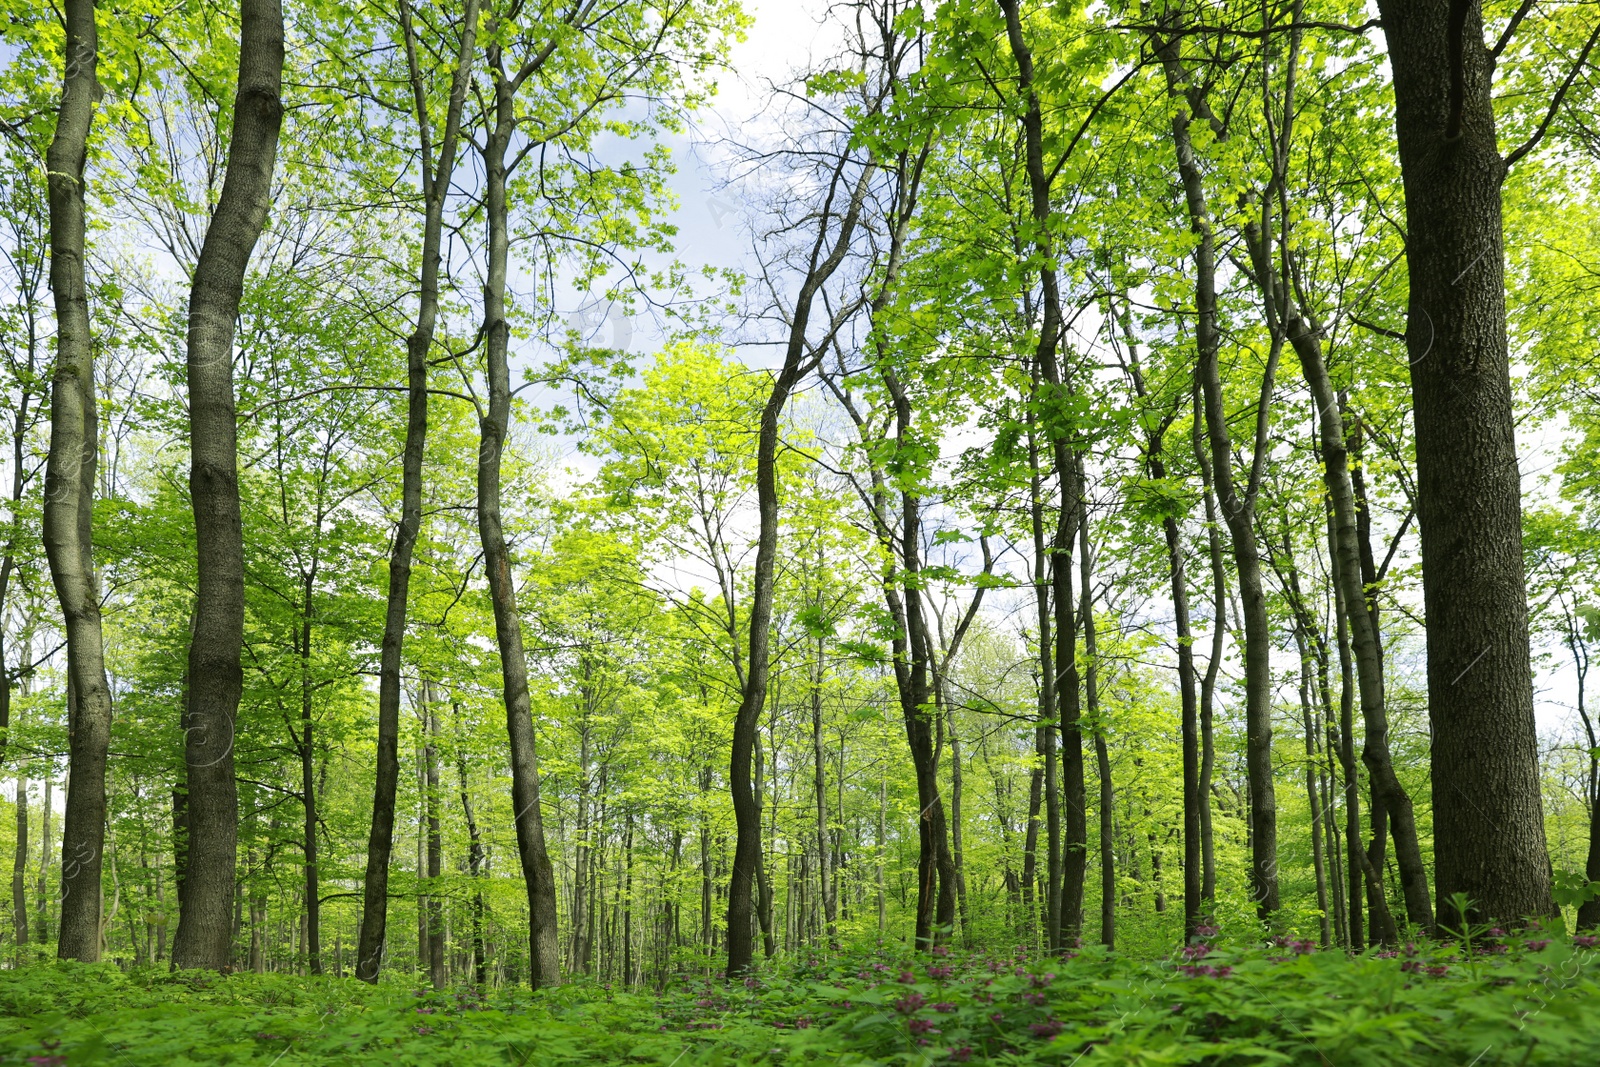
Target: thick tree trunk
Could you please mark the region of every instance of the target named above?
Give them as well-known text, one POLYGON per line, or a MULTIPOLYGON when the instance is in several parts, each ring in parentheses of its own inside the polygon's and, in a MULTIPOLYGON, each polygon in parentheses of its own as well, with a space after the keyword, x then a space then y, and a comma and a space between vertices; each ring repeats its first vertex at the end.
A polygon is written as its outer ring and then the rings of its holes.
POLYGON ((1491 89, 1493 60, 1484 44, 1479 0, 1381 0, 1379 5, 1393 74, 1396 130, 1407 212, 1407 257, 1410 291, 1406 337, 1411 367, 1432 744, 1433 821, 1439 922, 1457 928, 1465 919, 1450 902, 1457 893, 1470 897, 1473 919, 1509 921, 1555 914, 1541 803, 1521 534, 1521 495, 1505 322, 1501 190, 1506 168, 1497 144, 1491 89))
POLYGON ((505 317, 509 246, 506 155, 516 122, 514 90, 501 65, 498 46, 490 47, 490 61, 495 65, 493 120, 482 152, 485 169, 485 216, 489 231, 483 331, 487 369, 488 408, 480 420, 480 443, 477 477, 477 520, 491 592, 506 711, 513 784, 514 821, 530 916, 530 983, 536 990, 560 982, 560 953, 555 882, 545 840, 540 797, 540 778, 520 617, 500 508, 501 462, 510 423, 509 323, 505 317))
POLYGON ((92 554, 92 512, 98 449, 98 426, 85 260, 85 168, 87 140, 101 89, 96 80, 98 48, 93 0, 73 0, 65 5, 66 68, 55 133, 47 153, 50 218, 50 282, 56 305, 57 338, 44 509, 44 541, 52 580, 63 611, 68 656, 69 702, 69 782, 64 824, 58 957, 96 962, 100 957, 102 855, 106 812, 105 777, 112 704, 104 666, 99 593, 92 554))
POLYGON ((284 56, 283 16, 279 0, 242 0, 238 90, 223 189, 209 223, 194 276, 189 303, 188 354, 192 502, 196 529, 198 586, 194 632, 188 656, 188 705, 184 723, 188 826, 184 891, 173 949, 173 967, 222 969, 230 963, 236 874, 238 806, 234 769, 235 720, 242 687, 241 655, 244 617, 243 548, 237 466, 237 429, 233 383, 234 333, 248 263, 267 219, 283 109, 280 95, 284 56))
POLYGON ((422 522, 422 469, 426 444, 428 404, 427 371, 437 318, 443 215, 460 140, 461 117, 475 51, 478 0, 466 0, 444 131, 435 163, 431 142, 432 121, 408 1, 402 0, 399 9, 418 121, 424 204, 418 312, 415 327, 407 340, 407 424, 402 466, 402 508, 390 555, 384 631, 381 644, 374 798, 363 887, 363 904, 355 976, 370 983, 377 980, 384 952, 397 783, 401 671, 411 565, 422 522))

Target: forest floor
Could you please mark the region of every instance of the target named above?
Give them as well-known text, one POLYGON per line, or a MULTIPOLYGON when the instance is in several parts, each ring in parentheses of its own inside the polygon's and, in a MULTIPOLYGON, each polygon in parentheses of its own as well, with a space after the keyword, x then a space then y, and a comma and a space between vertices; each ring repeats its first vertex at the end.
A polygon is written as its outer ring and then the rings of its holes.
POLYGON ((659 991, 625 991, 578 981, 551 991, 430 991, 397 976, 371 987, 347 978, 165 972, 154 968, 42 963, 0 973, 0 1063, 48 1067, 95 1063, 181 1067, 192 1064, 545 1065, 655 1064, 661 1067, 761 1064, 1114 1064, 1501 1065, 1600 1064, 1600 939, 1529 935, 1464 946, 1427 944, 1355 957, 1292 940, 1253 950, 1196 943, 1169 960, 1137 960, 1093 948, 1064 959, 974 954, 896 955, 897 947, 794 962, 737 983, 690 977, 659 991))

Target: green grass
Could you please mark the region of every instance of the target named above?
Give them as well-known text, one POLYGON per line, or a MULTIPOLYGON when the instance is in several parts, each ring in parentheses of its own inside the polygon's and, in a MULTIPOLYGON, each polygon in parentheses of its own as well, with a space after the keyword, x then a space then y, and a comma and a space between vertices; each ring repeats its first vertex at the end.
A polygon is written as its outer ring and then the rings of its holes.
POLYGON ((791 962, 739 983, 690 978, 661 994, 618 992, 580 981, 541 994, 422 991, 395 979, 373 988, 347 979, 158 972, 76 964, 40 965, 0 973, 0 1063, 50 1067, 94 1063, 180 1067, 192 1064, 502 1065, 909 1064, 947 1063, 1180 1065, 1498 1065, 1600 1064, 1600 950, 1542 934, 1537 940, 1506 939, 1468 957, 1457 946, 1427 945, 1406 953, 1352 958, 1299 943, 1245 950, 1199 945, 1173 959, 1145 962, 1090 949, 1068 959, 958 955, 910 957, 892 948, 791 962))

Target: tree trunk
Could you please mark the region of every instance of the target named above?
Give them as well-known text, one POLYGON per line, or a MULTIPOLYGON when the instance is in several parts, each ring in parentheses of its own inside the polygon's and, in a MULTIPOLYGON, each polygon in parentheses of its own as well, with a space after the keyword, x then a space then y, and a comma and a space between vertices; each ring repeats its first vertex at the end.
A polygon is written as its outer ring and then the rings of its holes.
POLYGON ((443 856, 440 788, 441 782, 438 747, 439 721, 435 708, 436 698, 431 681, 423 680, 423 710, 426 734, 424 751, 425 787, 425 807, 427 827, 427 873, 429 889, 427 908, 427 964, 431 986, 441 990, 447 983, 445 960, 446 946, 443 919, 443 902, 439 884, 443 873, 443 856))
MULTIPOLYGON (((1250 787, 1251 884, 1259 918, 1269 922, 1279 908, 1276 847, 1276 813, 1272 764, 1270 629, 1254 523, 1256 494, 1265 454, 1264 437, 1279 346, 1275 341, 1263 376, 1257 408, 1256 448, 1248 482, 1241 493, 1233 473, 1232 443, 1222 393, 1215 263, 1215 239, 1201 165, 1195 154, 1190 133, 1191 117, 1180 106, 1172 120, 1173 139, 1192 230, 1198 239, 1195 256, 1197 378, 1202 395, 1213 477, 1220 509, 1232 542, 1245 631, 1246 771, 1250 787)), ((1172 97, 1184 100, 1183 77, 1174 39, 1160 48, 1172 97)))
POLYGON ((48 909, 48 873, 52 856, 52 825, 53 821, 52 780, 47 776, 44 781, 44 786, 41 810, 41 845, 36 886, 35 909, 39 942, 44 943, 50 941, 50 923, 48 909))
POLYGON ((825 751, 823 735, 822 688, 824 676, 824 638, 820 630, 815 639, 815 657, 810 695, 817 839, 819 852, 819 876, 827 942, 830 949, 837 949, 836 910, 835 888, 830 867, 831 854, 827 816, 825 763, 825 751))
POLYGON ((477 479, 477 518, 491 592, 506 711, 513 782, 514 820, 530 916, 530 983, 535 990, 560 982, 560 953, 555 882, 546 846, 540 801, 540 776, 517 597, 501 516, 500 493, 502 455, 510 424, 509 326, 505 308, 509 251, 506 154, 517 122, 513 83, 506 76, 498 44, 488 50, 494 70, 494 114, 482 152, 485 169, 485 215, 489 232, 483 330, 487 368, 488 409, 480 420, 480 443, 477 479))
POLYGON ((760 811, 752 790, 751 769, 761 709, 765 706, 770 664, 769 645, 779 527, 779 507, 776 469, 780 418, 808 362, 807 330, 817 294, 843 261, 861 215, 871 168, 864 168, 854 187, 843 185, 844 158, 839 159, 828 190, 830 199, 843 188, 851 189, 845 204, 836 209, 837 229, 831 248, 827 240, 828 214, 822 217, 802 282, 793 302, 783 363, 775 376, 758 424, 755 473, 759 524, 749 612, 746 672, 732 737, 729 780, 736 830, 734 857, 728 894, 727 973, 730 978, 748 972, 753 960, 752 891, 762 860, 760 811))
POLYGON ((1483 43, 1481 3, 1476 0, 1380 0, 1395 94, 1395 124, 1406 205, 1410 296, 1406 337, 1411 367, 1432 744, 1433 819, 1439 922, 1454 928, 1469 919, 1511 921, 1555 914, 1541 803, 1521 532, 1521 497, 1505 324, 1501 192, 1507 164, 1498 151, 1491 91, 1493 60, 1483 43), (1451 902, 1457 893, 1470 897, 1472 916, 1461 916, 1451 902))
POLYGON ((303 583, 302 620, 300 634, 301 698, 300 733, 297 739, 301 765, 301 788, 304 819, 302 840, 308 965, 312 975, 322 975, 320 893, 317 832, 318 810, 315 772, 314 699, 314 685, 310 673, 311 646, 313 631, 311 614, 313 607, 312 595, 317 567, 315 560, 303 583))
POLYGON ((416 108, 421 152, 424 207, 418 312, 415 327, 407 341, 407 424, 402 466, 402 509, 390 554, 388 590, 380 658, 375 787, 362 898, 363 902, 355 974, 362 981, 376 982, 384 955, 388 896, 388 873, 392 852, 398 770, 398 749, 402 659, 412 558, 422 522, 422 469, 426 444, 428 401, 427 382, 428 362, 436 326, 444 207, 453 175, 463 109, 474 52, 478 0, 466 0, 445 125, 436 165, 430 143, 432 125, 408 0, 403 0, 399 8, 416 108))
POLYGON ((1341 674, 1341 681, 1337 754, 1344 780, 1346 867, 1349 948, 1356 953, 1365 949, 1365 939, 1362 902, 1364 898, 1365 870, 1361 841, 1360 786, 1354 751, 1354 699, 1355 689, 1353 659, 1350 649, 1347 607, 1336 587, 1334 592, 1336 628, 1341 674))
POLYGON ((16 783, 16 828, 12 880, 12 911, 14 940, 18 949, 18 959, 21 963, 21 951, 29 942, 29 929, 27 911, 26 866, 28 854, 29 807, 27 793, 29 784, 25 775, 19 774, 16 783))
POLYGON ((1391 820, 1408 921, 1426 933, 1434 926, 1426 875, 1411 799, 1395 772, 1389 748, 1381 645, 1372 612, 1366 610, 1368 593, 1364 590, 1355 500, 1350 477, 1345 428, 1337 400, 1327 374, 1316 324, 1294 315, 1285 325, 1317 407, 1324 475, 1333 510, 1333 576, 1346 603, 1361 606, 1347 614, 1365 734, 1362 756, 1372 788, 1373 840, 1369 854, 1375 867, 1382 867, 1384 851, 1383 818, 1391 820))
POLYGON ((1322 948, 1331 947, 1333 940, 1326 856, 1324 852, 1323 821, 1326 817, 1323 800, 1318 789, 1317 760, 1312 699, 1312 680, 1311 653, 1306 635, 1297 632, 1297 644, 1301 658, 1299 688, 1304 736, 1305 763, 1304 780, 1311 819, 1311 833, 1314 877, 1319 913, 1319 925, 1322 948))
MULTIPOLYGON (((763 953, 766 958, 772 958, 777 950, 772 918, 773 914, 774 895, 771 877, 763 854, 762 861, 757 870, 757 886, 756 923, 762 934, 763 953)), ((754 753, 753 790, 758 813, 770 807, 773 812, 775 826, 777 811, 777 800, 775 796, 769 806, 764 797, 765 768, 764 751, 758 731, 754 753)), ((774 687, 774 715, 776 712, 776 687, 774 687)), ((776 751, 773 764, 777 763, 776 751)))
POLYGON ((474 985, 481 992, 485 989, 487 978, 487 964, 484 934, 485 901, 480 879, 485 877, 485 852, 480 828, 476 820, 468 788, 466 755, 462 737, 460 704, 454 708, 457 733, 457 770, 459 782, 460 798, 469 838, 468 869, 474 884, 471 917, 471 943, 474 985))
POLYGON ((1080 495, 1078 527, 1079 543, 1082 629, 1084 634, 1086 658, 1084 681, 1085 704, 1088 721, 1092 723, 1099 786, 1098 809, 1099 860, 1101 871, 1101 942, 1108 950, 1115 947, 1115 896, 1116 874, 1113 816, 1114 795, 1111 769, 1105 736, 1106 728, 1100 716, 1098 681, 1097 633, 1093 616, 1094 597, 1091 592, 1092 562, 1086 498, 1080 495))
POLYGON ((961 925, 963 946, 970 951, 977 946, 969 906, 965 873, 962 806, 963 802, 964 772, 960 742, 954 726, 954 710, 948 708, 944 713, 951 750, 950 827, 958 911, 961 925))
MULTIPOLYGON (((1184 913, 1185 939, 1193 937, 1196 928, 1209 918, 1209 899, 1205 874, 1210 867, 1208 782, 1202 783, 1202 747, 1199 704, 1187 586, 1186 554, 1177 517, 1164 513, 1162 520, 1173 608, 1180 696, 1183 781, 1184 913)), ((1170 417, 1149 432, 1145 450, 1145 464, 1151 478, 1159 483, 1168 477, 1162 449, 1170 417)), ((1148 399, 1148 389, 1133 346, 1133 332, 1125 309, 1111 309, 1130 347, 1129 371, 1138 397, 1148 399)), ((1109 763, 1099 755, 1104 748, 1103 738, 1097 737, 1097 759, 1105 763, 1102 772, 1103 806, 1109 807, 1109 763)), ((1113 855, 1110 843, 1110 811, 1102 815, 1103 853, 1113 855)), ((1208 691, 1206 709, 1209 728, 1210 696, 1208 691)), ((1214 644, 1212 663, 1219 660, 1214 644)), ((1207 672, 1214 687, 1215 673, 1207 672)), ((1209 731, 1205 748, 1209 757, 1209 731)), ((1082 582, 1087 587, 1087 573, 1082 582)))
POLYGON ((1201 909, 1208 921, 1215 902, 1216 870, 1211 798, 1215 760, 1213 721, 1215 692, 1227 633, 1228 598, 1226 571, 1204 439, 1204 423, 1199 389, 1195 388, 1191 445, 1202 477, 1202 494, 1207 534, 1208 561, 1212 582, 1212 626, 1210 650, 1199 693, 1200 770, 1198 787, 1201 825, 1202 863, 1201 909))
POLYGON ((63 613, 68 656, 69 702, 69 778, 63 837, 58 957, 93 962, 100 958, 101 878, 106 811, 105 778, 112 703, 105 675, 99 593, 92 555, 92 513, 97 464, 98 432, 85 256, 85 166, 87 142, 100 91, 96 78, 98 48, 93 0, 73 0, 65 6, 66 68, 56 127, 47 158, 50 217, 50 277, 58 324, 44 508, 44 541, 52 579, 63 613))
MULTIPOLYGON (((1046 548, 1042 491, 1037 444, 1032 430, 1036 417, 1030 410, 1029 421, 1030 493, 1029 504, 1033 539, 1035 603, 1038 628, 1038 729, 1035 736, 1036 752, 1042 771, 1041 791, 1045 815, 1046 849, 1045 883, 1043 895, 1044 941, 1047 950, 1054 952, 1060 945, 1062 876, 1060 794, 1056 756, 1057 681, 1060 676, 1055 664, 1055 645, 1052 639, 1054 621, 1051 609, 1053 586, 1051 579, 1052 558, 1046 548)), ((1036 397, 1039 389, 1039 373, 1035 371, 1033 380, 1036 397)))
POLYGON ((221 969, 229 965, 232 936, 231 907, 235 893, 238 809, 234 767, 235 720, 242 687, 241 655, 244 617, 243 547, 237 467, 237 427, 233 384, 234 332, 248 263, 267 219, 283 109, 280 94, 284 55, 283 17, 279 0, 242 0, 238 89, 223 188, 206 232, 190 292, 187 375, 190 407, 191 493, 196 532, 198 579, 195 624, 188 657, 188 705, 184 723, 188 829, 183 895, 172 957, 174 967, 221 969))

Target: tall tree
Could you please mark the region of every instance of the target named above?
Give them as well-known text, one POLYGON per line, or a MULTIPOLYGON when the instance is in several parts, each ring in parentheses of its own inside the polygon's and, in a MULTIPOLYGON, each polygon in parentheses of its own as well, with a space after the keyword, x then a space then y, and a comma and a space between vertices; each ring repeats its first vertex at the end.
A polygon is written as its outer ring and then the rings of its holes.
POLYGON ((236 877, 238 802, 234 765, 235 726, 242 686, 241 656, 244 621, 243 540, 238 475, 238 430, 233 378, 235 327, 247 268, 271 207, 273 177, 283 113, 281 88, 284 60, 283 14, 279 0, 242 0, 238 80, 223 188, 208 225, 191 286, 188 310, 187 369, 191 463, 190 488, 197 546, 198 582, 193 636, 189 647, 184 735, 188 833, 178 926, 173 945, 173 967, 223 969, 230 962, 236 877))
POLYGON ((1276 816, 1272 754, 1270 632, 1256 523, 1256 505, 1270 447, 1270 411, 1282 341, 1275 336, 1265 360, 1254 413, 1253 444, 1245 483, 1235 477, 1232 439, 1223 396, 1217 269, 1217 237, 1203 163, 1196 151, 1192 129, 1194 121, 1206 122, 1217 137, 1226 136, 1226 128, 1209 107, 1206 85, 1193 83, 1179 49, 1184 36, 1176 13, 1169 13, 1156 47, 1174 106, 1171 131, 1190 227, 1196 239, 1194 262, 1196 376, 1218 505, 1231 540, 1245 632, 1246 755, 1252 854, 1252 884, 1258 915, 1265 921, 1279 910, 1276 816))
MULTIPOLYGON (((1411 373, 1427 649, 1436 890, 1440 923, 1449 928, 1479 917, 1505 921, 1554 914, 1540 788, 1522 541, 1521 492, 1506 333, 1501 186, 1509 165, 1527 153, 1531 142, 1502 157, 1497 139, 1491 81, 1498 52, 1485 45, 1482 0, 1381 0, 1379 6, 1392 72, 1397 142, 1405 195, 1409 292, 1405 338, 1411 373), (1461 916, 1452 901, 1460 893, 1471 899, 1473 915, 1461 916)), ((1353 624, 1360 601, 1346 603, 1353 624)))
POLYGON ((62 880, 58 954, 62 959, 99 960, 101 948, 101 880, 106 813, 106 757, 113 708, 104 663, 100 597, 93 561, 92 520, 99 442, 85 256, 85 167, 88 138, 101 89, 97 81, 98 43, 93 0, 75 0, 64 7, 67 36, 66 68, 55 133, 47 153, 50 223, 51 285, 57 312, 57 350, 51 401, 51 435, 45 486, 44 540, 53 581, 64 616, 68 648, 69 783, 63 831, 62 880))
POLYGON ((398 745, 402 655, 406 626, 412 559, 422 524, 422 476, 428 424, 428 369, 438 317, 444 212, 461 138, 462 114, 470 81, 478 19, 478 0, 466 0, 458 31, 458 44, 442 133, 436 150, 433 144, 434 113, 429 98, 429 85, 420 61, 418 37, 409 0, 402 0, 398 8, 417 127, 423 203, 423 218, 418 303, 415 326, 407 341, 407 422, 402 467, 402 511, 390 552, 388 589, 380 660, 376 777, 363 892, 363 906, 355 975, 365 981, 377 981, 385 943, 390 861, 398 777, 398 745))

